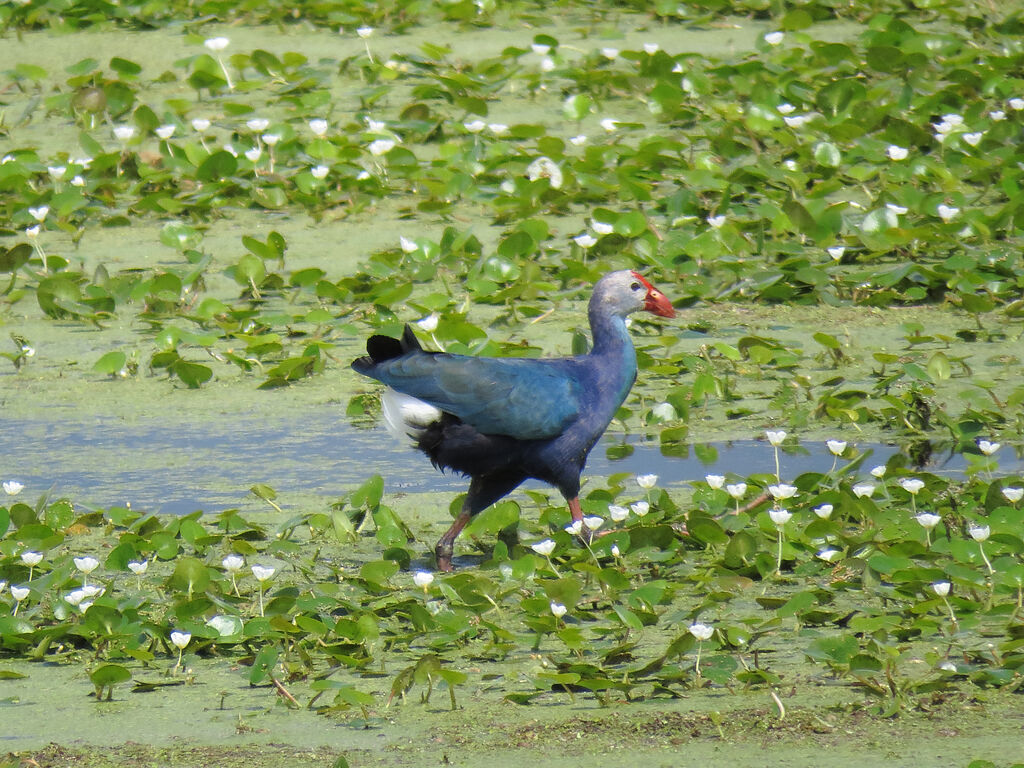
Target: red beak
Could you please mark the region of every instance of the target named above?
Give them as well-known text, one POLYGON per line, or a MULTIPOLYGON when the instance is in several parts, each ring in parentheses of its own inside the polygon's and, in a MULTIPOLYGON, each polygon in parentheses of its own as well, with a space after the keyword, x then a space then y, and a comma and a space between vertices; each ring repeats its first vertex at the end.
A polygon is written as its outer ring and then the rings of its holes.
POLYGON ((655 288, 650 287, 645 300, 644 309, 647 311, 659 316, 669 318, 674 318, 676 314, 675 310, 668 298, 655 288))

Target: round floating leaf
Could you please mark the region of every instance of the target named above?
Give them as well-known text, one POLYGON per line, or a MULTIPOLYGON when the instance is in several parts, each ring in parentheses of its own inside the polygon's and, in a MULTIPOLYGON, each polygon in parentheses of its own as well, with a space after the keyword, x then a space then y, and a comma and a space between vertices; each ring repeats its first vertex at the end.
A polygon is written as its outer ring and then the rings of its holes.
POLYGON ((20 243, 9 249, 0 246, 0 272, 14 272, 30 260, 33 252, 32 247, 25 243, 20 243))
POLYGON ((127 362, 127 357, 125 353, 120 351, 113 351, 105 354, 94 364, 93 370, 98 373, 110 375, 115 375, 124 369, 127 362))
POLYGON ((184 557, 177 560, 174 571, 168 580, 167 586, 172 589, 190 594, 205 591, 210 584, 212 575, 210 570, 203 562, 191 557, 184 557))

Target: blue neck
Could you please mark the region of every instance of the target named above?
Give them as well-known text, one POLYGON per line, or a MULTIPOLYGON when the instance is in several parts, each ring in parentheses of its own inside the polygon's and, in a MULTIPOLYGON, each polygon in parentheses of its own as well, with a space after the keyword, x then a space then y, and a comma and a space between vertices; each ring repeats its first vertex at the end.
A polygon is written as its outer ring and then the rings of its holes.
POLYGON ((637 370, 636 354, 623 317, 616 314, 596 311, 592 307, 589 316, 593 340, 593 347, 590 355, 594 358, 600 358, 607 362, 599 367, 601 380, 600 384, 601 394, 614 400, 613 413, 624 400, 636 378, 637 370))

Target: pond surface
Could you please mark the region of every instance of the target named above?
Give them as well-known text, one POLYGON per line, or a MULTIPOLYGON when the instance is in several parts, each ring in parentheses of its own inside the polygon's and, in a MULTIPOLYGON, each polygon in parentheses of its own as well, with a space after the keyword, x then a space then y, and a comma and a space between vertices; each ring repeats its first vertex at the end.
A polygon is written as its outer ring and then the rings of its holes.
MULTIPOLYGON (((81 420, 5 419, 0 425, 0 455, 4 456, 3 479, 16 479, 26 485, 26 498, 33 500, 43 493, 69 497, 97 509, 127 504, 149 511, 184 514, 200 509, 212 513, 243 504, 253 483, 267 483, 285 497, 310 496, 332 501, 376 472, 385 478, 387 492, 461 492, 468 485, 461 476, 436 472, 420 452, 397 443, 383 428, 359 429, 347 422, 339 409, 323 408, 303 411, 301 421, 271 420, 264 414, 243 414, 227 418, 192 420, 185 414, 169 414, 158 420, 129 421, 96 415, 81 420)), ((670 447, 676 455, 666 455, 660 445, 638 436, 608 434, 592 453, 586 475, 598 477, 614 473, 656 473, 665 487, 702 479, 707 474, 774 473, 774 453, 765 442, 745 440, 670 447)), ((807 442, 781 456, 782 477, 792 479, 805 472, 828 472, 834 460, 823 443, 807 442)), ((862 473, 902 451, 897 445, 858 445, 861 453, 872 451, 862 465, 862 473)), ((962 472, 966 466, 962 456, 934 453, 926 469, 946 474, 962 472)), ((1021 462, 1006 455, 1000 464, 1003 473, 1021 469, 1021 462)))

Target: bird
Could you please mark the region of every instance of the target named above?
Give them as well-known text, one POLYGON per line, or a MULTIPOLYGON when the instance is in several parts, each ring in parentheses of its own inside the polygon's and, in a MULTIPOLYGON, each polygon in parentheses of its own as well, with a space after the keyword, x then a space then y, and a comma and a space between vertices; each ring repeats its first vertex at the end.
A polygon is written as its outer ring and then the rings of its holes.
POLYGON ((390 431, 408 438, 439 470, 452 470, 470 478, 467 496, 453 524, 441 537, 433 550, 438 571, 452 571, 454 542, 469 520, 531 478, 553 485, 566 499, 573 523, 584 520, 579 498, 581 479, 587 457, 631 389, 637 375, 637 357, 625 321, 634 312, 645 311, 664 318, 676 317, 671 301, 637 271, 624 270, 607 273, 596 283, 587 309, 593 344, 587 354, 556 358, 513 358, 479 357, 424 350, 408 324, 399 340, 382 334, 369 337, 366 355, 352 361, 352 369, 389 387, 381 396, 383 418, 390 431))

